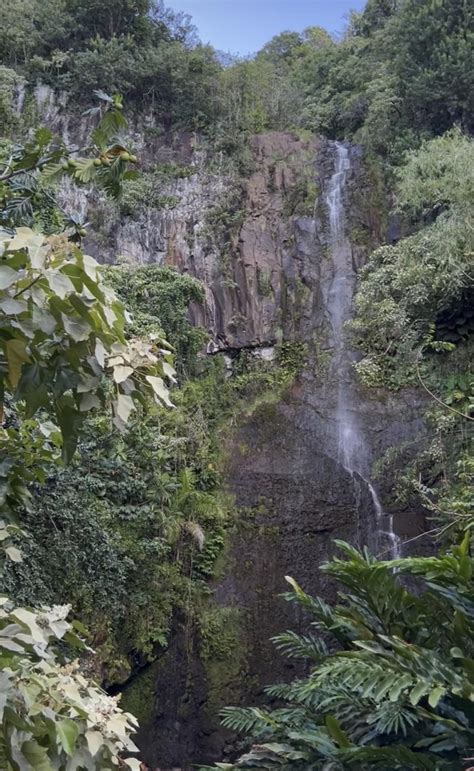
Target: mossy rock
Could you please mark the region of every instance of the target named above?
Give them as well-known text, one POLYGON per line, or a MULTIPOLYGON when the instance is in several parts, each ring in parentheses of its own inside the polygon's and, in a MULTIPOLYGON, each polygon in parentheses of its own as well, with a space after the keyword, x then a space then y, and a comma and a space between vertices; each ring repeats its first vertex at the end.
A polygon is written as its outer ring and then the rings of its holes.
POLYGON ((155 698, 155 687, 157 676, 156 665, 152 664, 137 675, 132 682, 123 693, 121 698, 120 705, 125 711, 129 712, 135 716, 141 726, 147 725, 150 721, 153 714, 155 698))

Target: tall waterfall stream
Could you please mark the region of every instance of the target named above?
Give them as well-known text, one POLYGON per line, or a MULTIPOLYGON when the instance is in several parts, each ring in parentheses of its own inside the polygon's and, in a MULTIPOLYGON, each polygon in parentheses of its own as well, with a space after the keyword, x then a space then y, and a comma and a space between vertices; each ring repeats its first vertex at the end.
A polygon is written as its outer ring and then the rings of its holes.
POLYGON ((351 318, 353 300, 356 283, 356 274, 353 263, 351 245, 347 234, 344 210, 344 192, 348 173, 351 166, 350 150, 342 143, 334 141, 335 169, 330 179, 326 199, 329 217, 329 241, 333 270, 333 276, 327 300, 327 307, 331 322, 333 350, 332 368, 336 375, 337 388, 336 403, 336 411, 338 460, 352 476, 356 485, 355 473, 365 482, 372 498, 377 522, 377 548, 389 552, 394 559, 401 555, 400 540, 393 530, 393 516, 384 511, 376 490, 370 480, 370 468, 371 462, 364 436, 358 425, 354 401, 353 368, 354 355, 347 347, 343 324, 351 318))

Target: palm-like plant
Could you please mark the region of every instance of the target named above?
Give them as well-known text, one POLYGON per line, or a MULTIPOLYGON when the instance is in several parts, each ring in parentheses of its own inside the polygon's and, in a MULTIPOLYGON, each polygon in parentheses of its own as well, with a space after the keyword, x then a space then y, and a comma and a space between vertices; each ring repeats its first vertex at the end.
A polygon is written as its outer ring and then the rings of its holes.
POLYGON ((469 553, 469 533, 459 547, 438 556, 405 558, 394 561, 379 561, 342 542, 336 542, 347 558, 335 558, 321 567, 344 587, 339 593, 339 603, 334 607, 306 594, 291 577, 287 579, 293 589, 285 598, 302 606, 311 619, 307 635, 288 632, 276 638, 276 646, 288 656, 303 657, 313 663, 309 675, 292 683, 268 687, 268 694, 284 704, 278 709, 226 707, 222 718, 225 726, 238 731, 250 732, 259 742, 233 764, 219 763, 217 768, 302 769, 407 769, 457 770, 471 765, 474 742, 474 626, 473 561, 469 553))

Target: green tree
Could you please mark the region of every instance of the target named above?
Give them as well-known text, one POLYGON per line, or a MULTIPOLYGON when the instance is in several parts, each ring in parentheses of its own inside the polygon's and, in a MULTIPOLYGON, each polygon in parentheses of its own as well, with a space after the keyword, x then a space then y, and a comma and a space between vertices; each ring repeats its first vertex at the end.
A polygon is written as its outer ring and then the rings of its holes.
POLYGON ((18 122, 18 118, 16 114, 16 110, 15 99, 17 91, 25 85, 24 79, 17 74, 15 70, 0 65, 0 120, 5 131, 10 131, 15 128, 18 122))
POLYGON ((406 163, 398 172, 397 200, 399 208, 421 224, 417 233, 402 240, 392 246, 383 246, 374 252, 361 272, 360 288, 356 300, 356 316, 351 326, 358 344, 365 355, 356 368, 366 382, 399 386, 417 379, 417 362, 421 349, 434 341, 458 343, 466 341, 472 328, 470 301, 474 278, 472 256, 474 245, 470 211, 474 198, 472 175, 474 171, 474 145, 472 140, 456 130, 424 144, 419 150, 407 156, 406 163))
POLYGON ((74 19, 74 39, 77 46, 82 41, 100 37, 109 40, 122 35, 128 35, 144 40, 151 24, 148 15, 151 8, 151 0, 65 0, 64 11, 74 19))
POLYGON ((206 333, 200 328, 191 325, 188 317, 190 305, 204 303, 204 291, 202 285, 195 279, 187 275, 181 275, 175 270, 154 265, 148 266, 136 266, 116 267, 109 269, 108 277, 119 296, 133 308, 133 321, 129 328, 132 334, 140 335, 163 330, 165 338, 173 343, 177 370, 188 377, 192 374, 196 364, 196 356, 200 353, 207 338, 206 333))
POLYGON ((473 237, 471 214, 473 200, 474 146, 472 140, 456 129, 426 143, 406 156, 406 163, 397 170, 397 204, 399 209, 419 230, 394 245, 380 247, 371 256, 360 274, 360 282, 355 304, 356 314, 350 325, 354 341, 364 355, 355 366, 358 374, 366 385, 397 389, 412 385, 421 386, 428 403, 423 413, 428 435, 407 447, 393 448, 379 463, 379 472, 389 479, 394 493, 402 503, 424 504, 442 533, 471 527, 474 514, 472 495, 472 421, 474 417, 474 383, 472 373, 472 332, 474 328, 473 294, 474 290, 473 237))
POLYGON ((6 0, 2 5, 2 27, 0 31, 0 59, 3 64, 24 68, 31 60, 33 56, 42 57, 48 57, 56 49, 68 47, 67 40, 73 29, 74 21, 66 11, 62 0, 6 0))
POLYGON ((474 12, 470 3, 463 0, 432 0, 420 3, 415 0, 406 0, 400 4, 398 13, 393 16, 390 23, 391 48, 395 72, 399 79, 401 96, 406 120, 412 125, 419 126, 433 134, 441 134, 458 121, 467 130, 472 130, 474 81, 473 55, 474 45, 474 12))

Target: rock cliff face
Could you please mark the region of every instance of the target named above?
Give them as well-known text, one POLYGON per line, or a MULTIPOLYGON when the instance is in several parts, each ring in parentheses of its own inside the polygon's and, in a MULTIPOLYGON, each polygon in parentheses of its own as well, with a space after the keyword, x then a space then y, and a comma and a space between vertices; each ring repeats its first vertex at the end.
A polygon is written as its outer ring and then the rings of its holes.
MULTIPOLYGON (((151 716, 139 733, 139 743, 151 768, 180 767, 221 759, 232 747, 233 738, 219 727, 217 713, 221 705, 262 699, 263 685, 293 676, 296 669, 277 655, 268 639, 288 627, 302 623, 278 596, 285 588, 284 576, 290 574, 308 591, 332 598, 334 590, 317 568, 332 552, 335 537, 388 554, 397 548, 397 537, 416 536, 423 524, 418 512, 391 511, 383 482, 376 491, 370 476, 373 461, 391 447, 422 432, 419 397, 415 392, 395 395, 362 388, 352 377, 352 355, 343 327, 350 315, 358 270, 372 246, 385 238, 380 196, 357 148, 339 145, 319 137, 277 133, 262 134, 250 140, 247 174, 243 177, 219 157, 212 156, 199 138, 186 134, 170 142, 147 136, 142 127, 135 140, 148 167, 169 162, 186 165, 187 175, 163 183, 164 206, 145 204, 136 217, 120 217, 114 208, 99 200, 63 189, 64 202, 94 221, 96 235, 85 245, 100 261, 113 261, 118 254, 131 262, 156 262, 174 266, 199 278, 206 288, 206 305, 191 309, 192 319, 210 333, 209 354, 226 354, 229 368, 238 350, 247 349, 264 358, 272 358, 274 346, 284 340, 299 346, 303 359, 300 373, 283 397, 259 402, 226 438, 226 483, 235 500, 238 523, 227 553, 224 573, 215 586, 214 606, 225 645, 203 648, 195 631, 177 620, 170 648, 160 661, 135 683, 151 716)), ((37 95, 38 110, 46 111, 49 122, 66 136, 73 134, 66 112, 43 91, 37 95)), ((88 128, 75 126, 75 137, 88 128)))
MULTIPOLYGON (((321 284, 330 266, 323 258, 328 249, 327 223, 328 215, 321 193, 325 181, 331 173, 333 161, 330 143, 315 136, 303 139, 290 134, 270 133, 254 137, 250 143, 252 173, 243 180, 198 146, 199 140, 185 135, 179 148, 161 144, 155 148, 154 163, 170 159, 190 164, 191 175, 165 183, 161 193, 174 204, 160 208, 145 207, 137 218, 118 218, 111 207, 93 199, 89 207, 94 223, 100 223, 100 237, 86 243, 92 253, 102 261, 114 260, 117 255, 133 262, 154 262, 172 265, 199 278, 206 288, 206 307, 193 309, 194 321, 206 327, 213 340, 212 351, 264 346, 288 338, 310 338, 316 328, 325 323, 321 284)), ((379 236, 377 213, 364 198, 364 174, 355 151, 355 168, 350 179, 352 215, 354 265, 361 263, 368 242, 379 236)), ((70 199, 70 190, 65 190, 66 201, 88 214, 87 202, 70 199)), ((144 157, 150 163, 152 150, 148 146, 144 157)))
MULTIPOLYGON (((174 644, 154 672, 157 710, 142 730, 139 741, 151 766, 179 766, 218 759, 233 749, 233 739, 217 725, 217 710, 228 703, 259 701, 264 685, 295 675, 295 669, 276 654, 269 638, 287 627, 302 624, 278 596, 285 588, 284 575, 293 575, 308 591, 332 598, 334 590, 317 568, 333 551, 333 538, 344 538, 360 546, 367 544, 376 552, 393 553, 398 539, 419 533, 422 522, 417 512, 394 512, 383 508, 387 490, 376 490, 370 480, 372 462, 389 448, 422 431, 417 394, 391 395, 364 389, 352 379, 352 356, 343 325, 350 316, 357 271, 371 246, 383 236, 368 176, 357 148, 344 147, 345 169, 338 171, 338 145, 320 138, 273 133, 255 137, 251 144, 254 172, 243 182, 230 175, 210 175, 205 171, 176 184, 172 191, 182 199, 173 210, 156 215, 154 237, 160 245, 159 253, 141 253, 145 259, 160 259, 200 278, 206 286, 207 307, 193 309, 194 320, 207 328, 211 336, 210 353, 226 352, 230 364, 239 349, 246 348, 263 357, 272 357, 273 346, 283 340, 302 346, 305 360, 300 374, 282 400, 271 398, 255 407, 227 439, 226 481, 236 505, 238 525, 228 551, 226 571, 215 587, 215 602, 222 612, 229 645, 204 655, 194 633, 177 629, 174 644), (336 183, 338 212, 330 210, 336 183)), ((133 241, 127 247, 125 225, 117 236, 124 249, 133 255, 133 241)))

